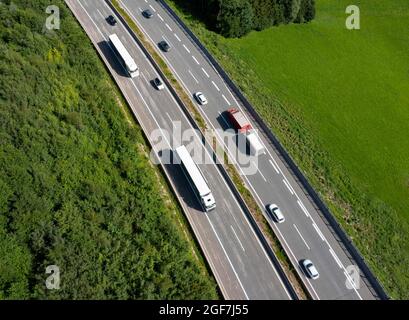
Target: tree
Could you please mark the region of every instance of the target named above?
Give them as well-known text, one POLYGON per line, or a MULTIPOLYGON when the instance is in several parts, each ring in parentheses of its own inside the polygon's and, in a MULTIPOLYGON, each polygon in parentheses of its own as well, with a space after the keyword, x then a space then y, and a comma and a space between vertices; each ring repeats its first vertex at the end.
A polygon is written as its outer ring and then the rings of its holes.
POLYGON ((273 17, 275 9, 274 5, 278 1, 274 0, 250 0, 253 10, 253 29, 260 31, 269 27, 273 24, 273 17))
POLYGON ((295 22, 299 23, 312 20, 315 15, 315 0, 199 0, 195 1, 181 0, 176 0, 180 7, 193 13, 204 21, 209 29, 216 31, 226 37, 240 37, 252 30, 262 30, 274 25, 295 22))
POLYGON ((297 17, 301 7, 301 1, 303 0, 280 0, 280 1, 283 5, 285 21, 287 23, 293 22, 297 17))
POLYGON ((303 3, 304 21, 307 22, 312 21, 315 17, 315 12, 316 14, 315 7, 315 0, 304 0, 303 3))
POLYGON ((248 33, 252 29, 253 23, 253 9, 248 0, 220 0, 220 10, 217 19, 217 28, 222 35, 226 37, 240 37, 248 33))
POLYGON ((298 13, 297 17, 294 21, 294 22, 299 23, 303 23, 311 21, 315 16, 315 5, 314 0, 302 0, 299 12, 298 13))

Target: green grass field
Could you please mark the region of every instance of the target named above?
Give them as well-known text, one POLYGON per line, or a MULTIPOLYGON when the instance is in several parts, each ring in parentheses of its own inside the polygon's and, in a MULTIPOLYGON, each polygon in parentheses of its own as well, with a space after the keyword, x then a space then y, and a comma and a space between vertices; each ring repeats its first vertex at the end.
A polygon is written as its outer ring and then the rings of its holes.
POLYGON ((409 69, 409 0, 357 0, 352 2, 361 9, 361 30, 350 30, 345 27, 347 0, 317 0, 317 17, 312 23, 304 25, 289 25, 276 27, 260 32, 253 32, 241 39, 225 39, 205 29, 203 25, 185 12, 178 11, 188 24, 221 63, 268 123, 309 178, 358 247, 390 295, 395 298, 409 298, 409 69))

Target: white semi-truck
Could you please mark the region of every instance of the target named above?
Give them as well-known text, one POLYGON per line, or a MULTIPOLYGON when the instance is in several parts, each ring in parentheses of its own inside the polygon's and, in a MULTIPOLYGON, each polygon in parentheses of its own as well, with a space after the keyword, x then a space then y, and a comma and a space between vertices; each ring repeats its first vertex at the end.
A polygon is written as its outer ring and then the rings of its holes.
POLYGON ((131 77, 133 78, 139 76, 139 69, 134 60, 124 46, 117 35, 113 34, 109 36, 109 38, 112 49, 113 49, 118 59, 131 77))
POLYGON ((192 158, 189 153, 185 146, 181 145, 175 149, 176 160, 179 160, 184 173, 188 180, 191 187, 200 201, 202 205, 206 212, 210 211, 216 208, 215 200, 211 191, 204 176, 197 165, 192 158))

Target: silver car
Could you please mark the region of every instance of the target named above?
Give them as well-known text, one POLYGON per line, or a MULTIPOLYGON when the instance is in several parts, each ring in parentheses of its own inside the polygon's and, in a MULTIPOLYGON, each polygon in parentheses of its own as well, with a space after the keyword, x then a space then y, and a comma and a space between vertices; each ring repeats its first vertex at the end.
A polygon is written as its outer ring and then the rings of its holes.
POLYGON ((319 273, 315 266, 314 265, 309 259, 304 259, 306 260, 303 260, 302 264, 307 274, 310 278, 314 279, 314 280, 319 278, 319 273))
POLYGON ((275 204, 271 204, 268 206, 268 210, 270 214, 270 215, 276 222, 281 223, 285 221, 285 218, 278 206, 275 204))

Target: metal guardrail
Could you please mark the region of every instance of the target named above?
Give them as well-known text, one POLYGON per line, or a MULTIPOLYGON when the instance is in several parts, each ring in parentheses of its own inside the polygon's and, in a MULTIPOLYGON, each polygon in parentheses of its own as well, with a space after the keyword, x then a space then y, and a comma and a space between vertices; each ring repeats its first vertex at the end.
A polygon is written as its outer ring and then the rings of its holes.
POLYGON ((186 25, 182 20, 164 0, 156 0, 165 9, 199 49, 210 63, 219 75, 221 76, 228 86, 262 130, 261 130, 271 143, 281 157, 292 175, 299 181, 306 196, 312 199, 320 215, 328 222, 327 225, 336 238, 347 255, 355 261, 361 271, 365 276, 364 280, 375 297, 384 300, 388 300, 389 298, 385 291, 375 276, 369 268, 360 253, 357 249, 316 192, 306 178, 279 141, 264 121, 258 114, 254 108, 236 85, 230 78, 217 61, 195 35, 186 25))
POLYGON ((258 226, 251 213, 250 210, 224 167, 217 157, 210 144, 206 142, 202 131, 192 116, 187 107, 183 102, 162 71, 156 62, 132 29, 131 29, 126 21, 113 5, 110 0, 105 0, 105 1, 111 9, 119 18, 130 34, 138 44, 142 51, 166 84, 175 99, 181 107, 186 116, 193 127, 200 132, 203 144, 213 156, 216 166, 232 191, 236 199, 245 213, 247 218, 266 252, 271 260, 285 286, 293 300, 297 300, 299 299, 287 276, 278 260, 258 226))

